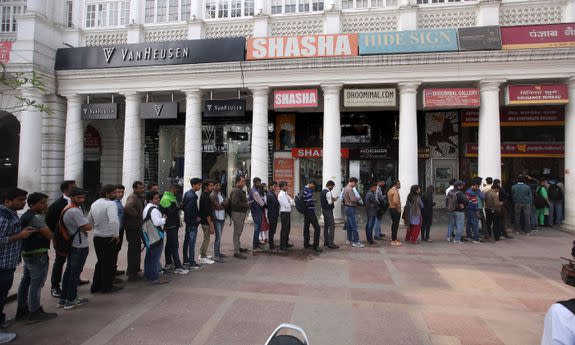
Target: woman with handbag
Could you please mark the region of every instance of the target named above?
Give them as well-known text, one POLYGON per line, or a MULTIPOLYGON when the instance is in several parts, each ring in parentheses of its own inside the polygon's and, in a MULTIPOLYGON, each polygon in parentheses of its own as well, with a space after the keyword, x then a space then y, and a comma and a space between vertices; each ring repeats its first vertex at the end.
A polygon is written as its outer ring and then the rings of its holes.
POLYGON ((160 198, 158 192, 147 192, 146 199, 147 204, 143 211, 143 218, 144 222, 142 232, 142 236, 146 249, 146 254, 144 266, 144 277, 153 284, 164 284, 169 281, 163 276, 160 276, 161 266, 160 261, 163 249, 165 233, 162 228, 166 222, 165 218, 158 209, 160 198))

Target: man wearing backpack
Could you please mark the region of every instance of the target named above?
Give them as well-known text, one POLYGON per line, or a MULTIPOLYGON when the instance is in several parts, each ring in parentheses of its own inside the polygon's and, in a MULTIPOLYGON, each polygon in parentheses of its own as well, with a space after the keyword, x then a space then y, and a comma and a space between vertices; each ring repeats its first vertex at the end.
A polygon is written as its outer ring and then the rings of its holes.
POLYGON ((184 275, 188 274, 189 270, 185 269, 180 261, 179 252, 178 234, 180 226, 180 210, 176 196, 181 186, 173 183, 163 195, 160 202, 159 207, 160 212, 166 216, 166 222, 164 226, 164 230, 166 235, 165 253, 165 269, 168 270, 174 268, 174 274, 184 275))
MULTIPOLYGON (((60 219, 60 223, 69 236, 66 244, 60 244, 69 247, 66 270, 62 280, 62 291, 58 307, 67 310, 72 309, 87 303, 89 300, 77 296, 77 289, 80 275, 84 267, 89 251, 88 231, 91 231, 93 227, 84 214, 80 207, 85 203, 86 193, 83 189, 77 188, 73 188, 69 194, 71 200, 69 206, 64 210, 60 219)), ((113 204, 112 212, 117 213, 113 204)), ((56 235, 58 242, 62 240, 56 235)))
POLYGON ((33 193, 29 195, 27 200, 29 208, 20 218, 22 228, 31 227, 37 231, 26 239, 22 241, 22 256, 24 263, 23 274, 18 291, 18 306, 16 315, 16 319, 26 319, 31 322, 36 322, 48 320, 55 318, 57 314, 44 312, 43 308, 40 301, 41 297, 41 291, 47 277, 49 266, 49 261, 48 252, 53 234, 46 224, 45 219, 43 215, 47 208, 48 195, 40 193, 33 193))
POLYGON ((319 246, 320 234, 320 228, 315 211, 315 202, 313 198, 313 192, 315 189, 316 185, 314 181, 310 181, 304 188, 302 195, 306 206, 306 209, 304 215, 304 226, 303 230, 304 234, 304 248, 309 248, 313 247, 313 250, 317 253, 323 252, 319 246), (314 229, 313 244, 310 244, 310 229, 309 231, 310 223, 314 229))
POLYGON ((512 199, 514 206, 514 216, 515 228, 518 233, 529 234, 531 231, 531 206, 533 202, 533 198, 531 189, 525 182, 525 178, 523 175, 519 175, 516 184, 512 186, 512 199), (523 228, 521 225, 523 219, 523 228))
POLYGON ((447 207, 450 214, 450 222, 451 228, 448 232, 447 237, 447 241, 452 241, 452 229, 455 230, 455 237, 453 237, 453 244, 462 244, 461 238, 462 238, 465 219, 465 210, 468 202, 466 197, 462 190, 465 184, 461 181, 457 181, 453 183, 454 188, 448 193, 446 200, 447 207))
POLYGON ((551 181, 554 183, 550 183, 548 190, 549 208, 549 212, 548 223, 550 226, 559 225, 562 223, 563 213, 563 192, 557 181, 551 181))
POLYGON ((334 243, 335 222, 333 213, 334 207, 334 201, 337 200, 337 197, 333 197, 332 192, 335 185, 334 181, 330 180, 326 183, 326 188, 322 190, 320 197, 320 201, 323 215, 324 219, 324 246, 331 249, 336 249, 340 248, 334 243))

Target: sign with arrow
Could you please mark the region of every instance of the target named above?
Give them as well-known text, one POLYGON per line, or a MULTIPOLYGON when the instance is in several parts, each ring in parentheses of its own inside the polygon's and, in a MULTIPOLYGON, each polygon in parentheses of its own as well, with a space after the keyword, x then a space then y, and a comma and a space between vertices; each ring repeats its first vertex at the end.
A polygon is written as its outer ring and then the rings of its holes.
POLYGON ((93 120, 118 119, 118 103, 91 103, 89 104, 82 104, 81 109, 81 116, 82 120, 93 120))
POLYGON ((172 102, 151 102, 147 103, 140 103, 140 118, 145 119, 176 119, 178 116, 178 103, 172 102))

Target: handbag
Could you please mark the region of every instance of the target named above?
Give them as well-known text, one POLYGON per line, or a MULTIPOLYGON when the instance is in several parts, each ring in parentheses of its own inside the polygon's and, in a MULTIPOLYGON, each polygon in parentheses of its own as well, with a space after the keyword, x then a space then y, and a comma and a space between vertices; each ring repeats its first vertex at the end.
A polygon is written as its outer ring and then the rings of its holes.
POLYGON ((149 209, 142 228, 142 237, 145 245, 148 249, 152 246, 162 241, 165 236, 164 232, 161 228, 154 225, 151 218, 151 211, 157 207, 151 207, 149 209))

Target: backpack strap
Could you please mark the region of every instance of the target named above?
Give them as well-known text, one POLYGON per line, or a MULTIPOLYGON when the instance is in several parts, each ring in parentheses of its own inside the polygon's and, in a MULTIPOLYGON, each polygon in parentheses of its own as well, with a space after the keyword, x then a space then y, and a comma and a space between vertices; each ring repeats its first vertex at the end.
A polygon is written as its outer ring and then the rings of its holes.
MULTIPOLYGON (((58 222, 62 227, 68 231, 68 230, 63 219, 65 213, 69 210, 73 208, 78 208, 80 207, 69 204, 63 209, 60 215, 58 222)), ((73 234, 71 238, 71 241, 73 241, 76 236, 80 231, 79 227, 73 234)), ((80 243, 82 242, 80 236, 80 243)))
POLYGON ((151 220, 151 214, 154 209, 158 209, 157 208, 156 206, 151 206, 153 207, 150 207, 144 220, 145 223, 146 221, 151 220))
POLYGON ((572 300, 562 301, 556 302, 562 305, 570 311, 575 315, 575 299, 570 299, 572 300))

